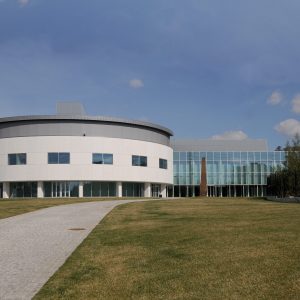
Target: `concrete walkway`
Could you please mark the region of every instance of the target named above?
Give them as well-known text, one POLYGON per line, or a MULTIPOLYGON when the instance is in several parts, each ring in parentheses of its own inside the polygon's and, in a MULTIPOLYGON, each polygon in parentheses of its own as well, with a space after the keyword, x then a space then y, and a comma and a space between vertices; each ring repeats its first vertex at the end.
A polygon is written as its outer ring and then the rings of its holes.
POLYGON ((144 200, 121 200, 119 201, 109 201, 74 204, 57 206, 28 213, 0 220, 0 300, 11 299, 15 300, 22 299, 31 299, 85 238, 106 214, 118 205, 130 202, 142 201, 144 200), (69 230, 82 228, 86 230, 69 230))

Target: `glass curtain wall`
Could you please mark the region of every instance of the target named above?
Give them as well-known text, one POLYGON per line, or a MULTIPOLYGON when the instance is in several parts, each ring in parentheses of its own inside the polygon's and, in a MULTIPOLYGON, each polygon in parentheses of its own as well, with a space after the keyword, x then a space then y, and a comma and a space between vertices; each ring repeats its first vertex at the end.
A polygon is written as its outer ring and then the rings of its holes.
POLYGON ((122 196, 125 197, 144 197, 144 183, 127 182, 123 182, 122 185, 122 196))
POLYGON ((12 182, 14 183, 10 183, 10 197, 13 198, 36 198, 37 196, 37 182, 12 182))
POLYGON ((63 197, 79 197, 79 182, 73 181, 52 181, 50 182, 45 182, 43 183, 44 187, 44 197, 50 197, 54 198, 59 197, 65 198, 63 197))
POLYGON ((116 195, 116 183, 114 182, 84 182, 83 187, 83 196, 86 197, 115 197, 116 195))
POLYGON ((198 196, 200 193, 199 184, 200 186, 201 160, 204 156, 206 160, 208 195, 211 196, 262 196, 266 194, 267 177, 278 168, 284 165, 286 158, 284 151, 274 151, 272 152, 174 152, 174 196, 179 196, 183 197, 190 196, 198 196))
POLYGON ((159 197, 161 192, 161 185, 159 184, 151 184, 151 196, 154 197, 159 197))

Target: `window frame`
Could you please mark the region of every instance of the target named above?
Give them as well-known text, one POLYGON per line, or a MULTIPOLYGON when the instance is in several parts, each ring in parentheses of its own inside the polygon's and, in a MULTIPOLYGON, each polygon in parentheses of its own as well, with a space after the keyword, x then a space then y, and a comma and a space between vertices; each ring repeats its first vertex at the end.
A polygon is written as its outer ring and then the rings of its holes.
POLYGON ((167 170, 168 168, 168 163, 167 159, 159 158, 159 167, 160 169, 164 169, 167 170))
POLYGON ((132 155, 132 166, 134 166, 147 167, 148 165, 148 161, 147 156, 136 155, 132 155))
POLYGON ((48 164, 70 164, 70 152, 48 152, 48 164))
POLYGON ((92 164, 100 165, 101 164, 109 165, 113 165, 113 154, 111 153, 92 153, 92 164), (100 160, 98 161, 100 162, 96 162, 96 156, 98 156, 100 160))
POLYGON ((8 156, 8 165, 27 165, 27 153, 9 153, 8 156))

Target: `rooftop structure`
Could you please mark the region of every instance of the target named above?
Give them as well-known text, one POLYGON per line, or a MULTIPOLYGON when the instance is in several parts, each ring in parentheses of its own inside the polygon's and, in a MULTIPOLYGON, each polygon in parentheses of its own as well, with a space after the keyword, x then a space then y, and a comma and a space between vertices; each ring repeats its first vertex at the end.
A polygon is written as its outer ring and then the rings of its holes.
POLYGON ((263 139, 255 139, 233 140, 225 140, 203 139, 204 140, 198 139, 176 139, 171 142, 172 148, 173 146, 174 151, 205 151, 203 152, 210 151, 268 151, 267 141, 263 139))

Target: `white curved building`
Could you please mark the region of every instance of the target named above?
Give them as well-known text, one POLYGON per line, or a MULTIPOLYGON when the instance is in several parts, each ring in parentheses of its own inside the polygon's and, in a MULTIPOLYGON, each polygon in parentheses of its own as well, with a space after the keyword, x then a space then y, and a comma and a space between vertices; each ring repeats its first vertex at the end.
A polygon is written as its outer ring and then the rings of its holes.
POLYGON ((173 184, 173 150, 170 145, 170 137, 174 134, 170 130, 161 126, 146 122, 104 117, 72 116, 56 115, 52 116, 28 116, 0 118, 0 194, 3 198, 26 197, 99 197, 104 196, 133 197, 167 196, 167 186, 173 184))

